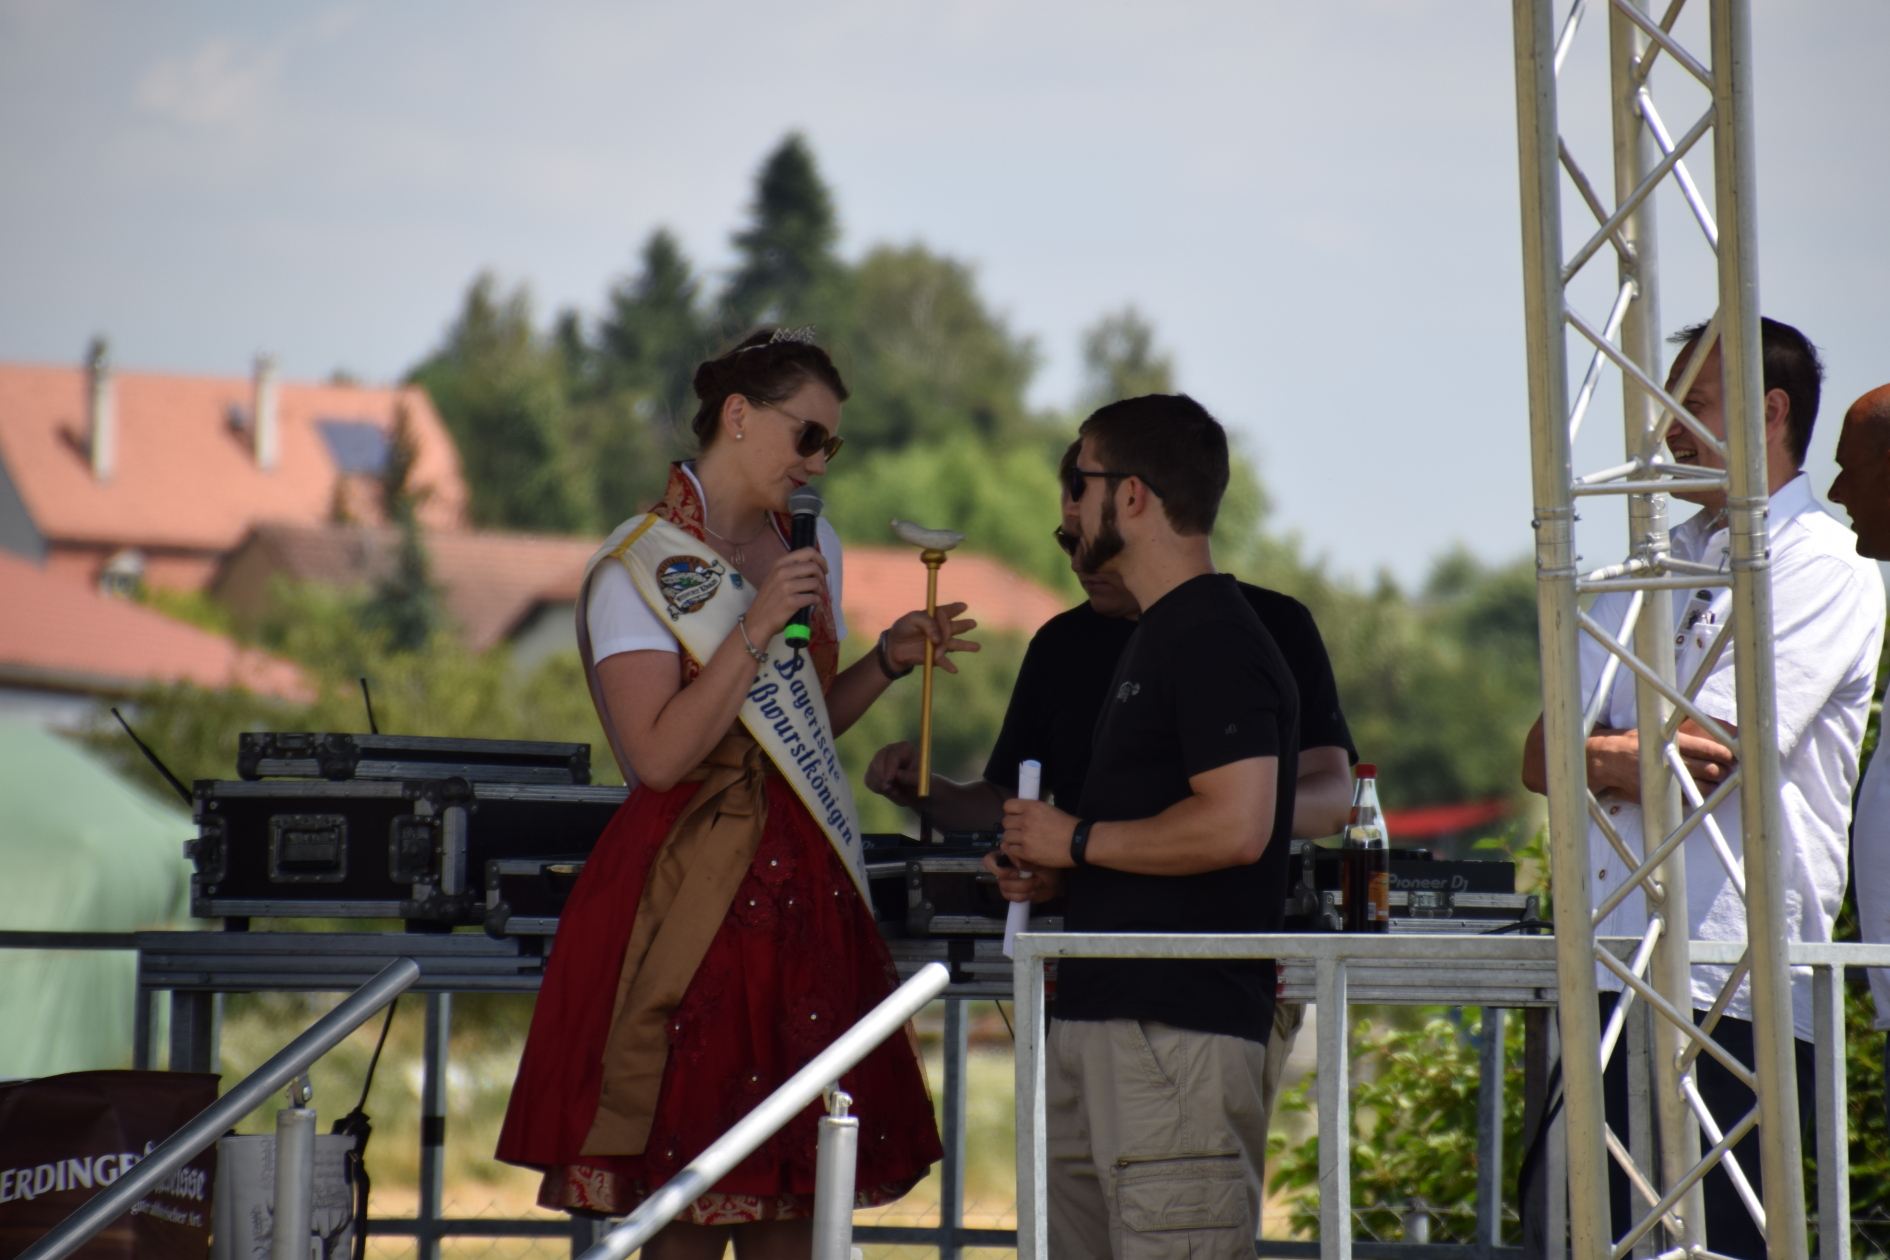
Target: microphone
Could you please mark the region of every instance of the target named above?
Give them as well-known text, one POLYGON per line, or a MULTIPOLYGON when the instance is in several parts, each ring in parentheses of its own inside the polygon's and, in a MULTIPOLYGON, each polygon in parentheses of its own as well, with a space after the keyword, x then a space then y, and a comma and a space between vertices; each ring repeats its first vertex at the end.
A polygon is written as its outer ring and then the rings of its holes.
MULTIPOLYGON (((789 547, 791 551, 815 546, 817 537, 817 522, 823 511, 823 499, 818 489, 809 483, 798 487, 790 494, 788 502, 791 519, 789 547)), ((798 652, 810 642, 811 605, 796 612, 784 629, 784 639, 798 652)))

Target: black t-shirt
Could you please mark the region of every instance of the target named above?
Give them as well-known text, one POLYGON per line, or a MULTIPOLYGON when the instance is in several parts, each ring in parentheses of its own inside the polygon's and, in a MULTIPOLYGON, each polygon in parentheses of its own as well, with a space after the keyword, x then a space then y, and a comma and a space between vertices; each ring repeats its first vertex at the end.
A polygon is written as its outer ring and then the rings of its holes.
MULTIPOLYGON (((1144 612, 1116 668, 1098 722, 1079 813, 1098 822, 1149 819, 1191 795, 1190 777, 1251 757, 1279 758, 1270 842, 1258 862, 1186 876, 1144 876, 1093 865, 1066 872, 1065 928, 1069 931, 1239 933, 1278 931, 1282 924, 1298 752, 1298 689, 1270 635, 1229 575, 1204 575, 1181 584, 1144 612)), ((1065 959, 1060 968, 1055 1015, 1065 1019, 1134 1018, 1265 1042, 1271 1029, 1276 975, 1272 961, 1198 961, 1065 959)))
MULTIPOLYGON (((982 777, 1014 793, 1019 762, 1033 758, 1042 764, 1044 797, 1068 812, 1076 811, 1088 768, 1096 721, 1118 660, 1137 624, 1134 620, 1102 616, 1087 601, 1047 621, 1032 639, 1019 672, 1002 727, 982 777)), ((1358 757, 1340 707, 1336 682, 1321 635, 1307 607, 1289 596, 1242 582, 1236 585, 1272 637, 1293 676, 1300 699, 1299 748, 1344 747, 1353 763, 1358 757)))

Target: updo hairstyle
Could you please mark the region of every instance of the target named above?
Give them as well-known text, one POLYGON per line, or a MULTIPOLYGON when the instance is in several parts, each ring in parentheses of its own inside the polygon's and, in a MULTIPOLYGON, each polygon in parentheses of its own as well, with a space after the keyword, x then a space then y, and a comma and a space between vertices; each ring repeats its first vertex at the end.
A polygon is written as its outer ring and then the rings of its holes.
POLYGON ((843 403, 850 394, 826 350, 810 342, 790 339, 775 340, 776 328, 763 326, 722 356, 702 362, 693 376, 693 389, 701 403, 690 424, 701 449, 706 449, 717 439, 724 402, 732 395, 741 395, 760 402, 778 403, 790 397, 811 380, 824 384, 843 403))

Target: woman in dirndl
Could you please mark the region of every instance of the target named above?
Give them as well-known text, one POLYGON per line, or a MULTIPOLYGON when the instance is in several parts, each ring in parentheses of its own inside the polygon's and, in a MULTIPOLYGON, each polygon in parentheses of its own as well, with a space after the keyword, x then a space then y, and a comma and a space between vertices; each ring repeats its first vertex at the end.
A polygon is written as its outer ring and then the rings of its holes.
MULTIPOLYGON (((814 547, 789 550, 788 495, 824 470, 837 450, 845 384, 810 332, 763 331, 696 370, 698 459, 673 465, 663 500, 617 530, 590 564, 578 606, 578 640, 600 719, 632 792, 594 847, 561 918, 496 1155, 544 1171, 539 1204, 583 1214, 625 1215, 894 989, 898 980, 864 889, 849 792, 812 771, 820 738, 788 729, 796 714, 838 736, 935 644, 944 670, 949 652, 975 650, 962 604, 906 614, 848 670, 838 671, 843 566, 838 538, 822 519, 814 547), (751 695, 799 666, 782 633, 800 609, 811 614, 796 711, 776 705, 760 716, 751 695)), ((818 1104, 811 1105, 646 1244, 649 1260, 715 1260, 732 1240, 741 1260, 794 1260, 810 1255, 818 1104)), ((856 1205, 883 1205, 907 1193, 942 1153, 922 1068, 910 1033, 886 1041, 840 1080, 860 1120, 856 1205)))

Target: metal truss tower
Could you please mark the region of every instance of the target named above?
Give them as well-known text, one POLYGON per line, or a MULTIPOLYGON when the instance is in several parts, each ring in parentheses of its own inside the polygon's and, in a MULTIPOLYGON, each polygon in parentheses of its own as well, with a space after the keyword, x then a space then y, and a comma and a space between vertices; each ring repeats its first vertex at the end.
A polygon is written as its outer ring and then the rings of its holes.
POLYGON ((1700 1177, 1723 1163, 1767 1236, 1770 1260, 1805 1260, 1807 1245, 1783 898, 1788 857, 1780 808, 1756 243, 1749 0, 1702 0, 1709 6, 1710 56, 1696 56, 1672 35, 1684 0, 1657 14, 1637 0, 1594 0, 1606 12, 1613 182, 1592 180, 1558 132, 1558 75, 1580 28, 1587 0, 1578 0, 1559 24, 1548 0, 1513 0, 1530 412, 1546 758, 1566 1108, 1569 1228, 1575 1260, 1704 1256, 1700 1177), (1653 192, 1667 181, 1675 183, 1717 264, 1718 307, 1683 380, 1664 390, 1653 192), (1605 698, 1622 668, 1632 673, 1637 703, 1646 852, 1631 851, 1586 783, 1584 744, 1603 706, 1584 702, 1578 656, 1583 633, 1607 650, 1608 667, 1595 696, 1605 698), (1700 1027, 1692 1019, 1684 842, 1701 829, 1745 899, 1748 949, 1700 1027), (1692 1062, 1703 1052, 1727 1061, 1710 1030, 1738 986, 1749 978, 1756 1046, 1755 1107, 1745 1116, 1711 1116, 1692 1081, 1692 1062), (1647 897, 1648 931, 1629 959, 1597 947, 1588 837, 1591 819, 1633 873, 1601 910, 1638 887, 1647 897), (1624 1051, 1624 1017, 1636 1003, 1645 1022, 1652 1133, 1614 1134, 1605 1123, 1601 1080, 1608 1056, 1624 1051), (1670 553, 1667 497, 1677 488, 1724 487, 1731 549, 1726 570, 1692 564, 1670 553), (1571 452, 1602 372, 1619 372, 1625 403, 1625 457, 1616 466, 1578 475, 1571 452), (1691 678, 1676 678, 1674 591, 1731 587, 1732 613, 1691 678), (1582 573, 1576 548, 1577 505, 1620 503, 1626 505, 1631 549, 1625 561, 1582 573), (1737 753, 1735 771, 1703 799, 1673 745, 1677 726, 1689 717, 1737 753), (1679 406, 1715 339, 1720 348, 1726 430, 1722 443, 1679 406), (1656 107, 1649 72, 1665 58, 1668 76, 1698 80, 1711 102, 1676 138, 1656 107), (1700 711, 1695 701, 1705 673, 1732 649, 1738 713, 1736 735, 1700 711), (1616 266, 1612 309, 1582 313, 1565 296, 1576 275, 1611 258, 1616 266), (1666 459, 1663 442, 1672 424, 1683 424, 1726 460, 1723 474, 1666 459), (1613 1159, 1635 1185, 1634 1225, 1623 1238, 1611 1238, 1607 1171, 1613 1159), (1578 249, 1566 251, 1561 213, 1564 176, 1596 220, 1578 249), (1728 1152, 1756 1123, 1762 1140, 1763 1203, 1728 1152), (1597 964, 1621 977, 1627 992, 1605 1030, 1597 1007, 1597 964), (1589 594, 1629 592, 1625 618, 1604 626, 1582 610, 1589 594), (1714 176, 1710 199, 1691 179, 1684 157, 1711 133, 1714 176), (1708 811, 1737 791, 1744 833, 1729 845, 1708 811), (1570 398, 1569 332, 1592 354, 1585 380, 1570 398))

